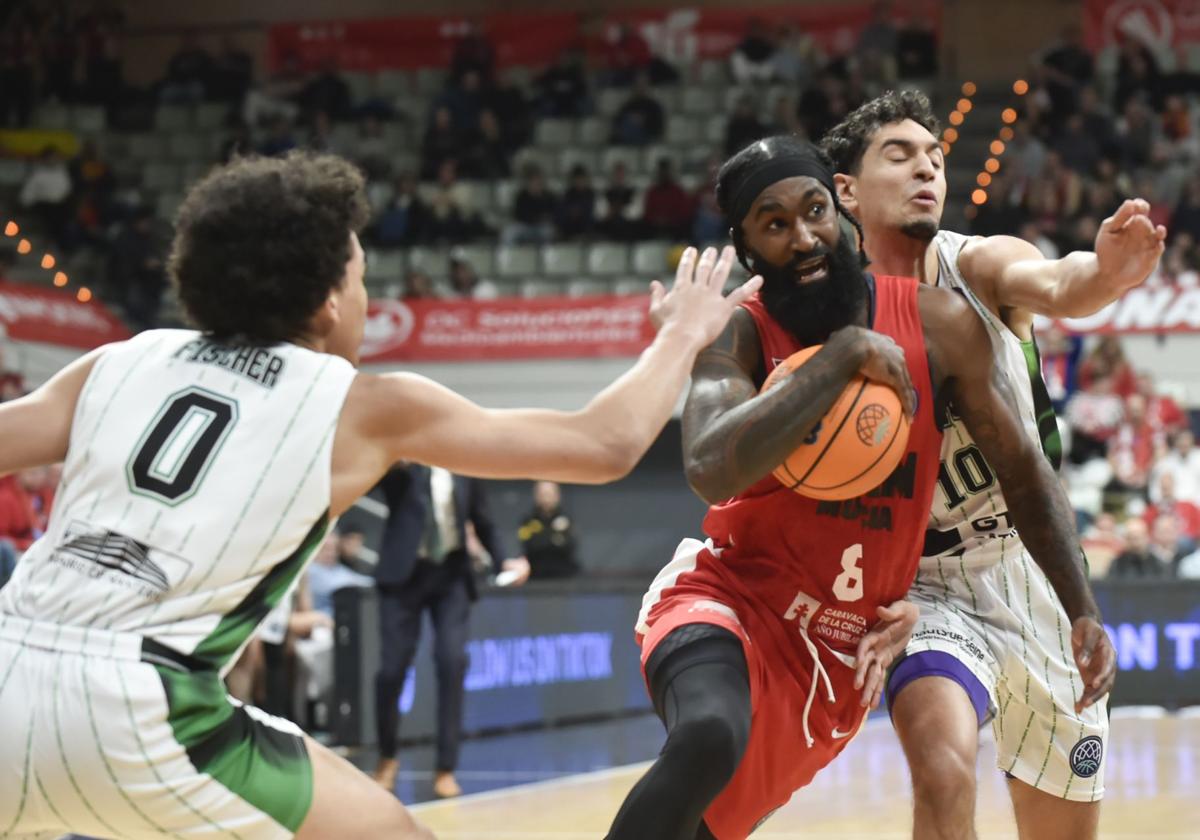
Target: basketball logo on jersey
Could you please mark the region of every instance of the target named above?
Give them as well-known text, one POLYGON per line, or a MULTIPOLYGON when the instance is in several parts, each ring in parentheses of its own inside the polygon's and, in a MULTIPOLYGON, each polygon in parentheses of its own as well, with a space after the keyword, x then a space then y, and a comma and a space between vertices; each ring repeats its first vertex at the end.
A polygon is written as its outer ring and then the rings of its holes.
POLYGON ((1100 768, 1103 754, 1103 741, 1095 735, 1082 738, 1072 749, 1070 755, 1070 763, 1072 771, 1077 775, 1084 778, 1094 776, 1100 768))

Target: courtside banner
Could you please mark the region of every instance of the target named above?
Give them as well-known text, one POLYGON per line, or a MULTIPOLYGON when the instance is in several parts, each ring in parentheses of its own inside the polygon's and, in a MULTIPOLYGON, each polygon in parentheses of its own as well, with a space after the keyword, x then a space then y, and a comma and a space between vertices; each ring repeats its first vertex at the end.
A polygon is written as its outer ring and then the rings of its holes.
POLYGON ((598 357, 630 357, 638 355, 652 340, 654 331, 648 317, 648 295, 526 299, 431 301, 371 300, 362 347, 362 361, 372 363, 395 361, 464 361, 598 357))
POLYGON ((130 332, 116 316, 97 301, 81 302, 73 294, 58 290, 3 282, 0 286, 0 322, 10 339, 43 343, 83 349, 91 349, 110 342, 122 340, 130 337, 130 332))
POLYGON ((1040 330, 1053 323, 1070 333, 1087 334, 1137 334, 1200 333, 1200 288, 1143 288, 1132 290, 1116 301, 1092 316, 1054 321, 1039 317, 1036 324, 1040 330))
MULTIPOLYGON (((543 67, 553 63, 564 49, 581 46, 594 55, 603 54, 620 24, 632 25, 656 55, 670 62, 727 57, 743 38, 748 20, 757 19, 768 25, 794 23, 826 52, 842 53, 852 48, 860 30, 871 20, 871 2, 841 3, 697 9, 691 8, 619 11, 595 18, 575 13, 495 13, 453 19, 445 14, 374 19, 301 21, 270 26, 268 62, 278 71, 289 58, 302 69, 316 70, 332 59, 342 71, 367 71, 449 66, 456 43, 469 31, 468 20, 476 22, 495 48, 499 67, 520 66, 543 67)), ((924 0, 905 4, 904 15, 918 18, 936 31, 939 27, 941 4, 924 0)))
POLYGON ((1194 0, 1085 0, 1085 41, 1089 49, 1096 51, 1132 40, 1143 44, 1160 54, 1173 51, 1177 47, 1200 41, 1200 5, 1194 0))

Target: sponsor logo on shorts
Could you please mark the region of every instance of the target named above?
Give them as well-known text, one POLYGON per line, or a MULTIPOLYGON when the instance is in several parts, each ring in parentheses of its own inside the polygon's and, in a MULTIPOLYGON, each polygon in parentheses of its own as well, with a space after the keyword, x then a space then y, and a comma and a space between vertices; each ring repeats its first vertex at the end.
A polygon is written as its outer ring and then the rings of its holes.
POLYGON ((1072 770, 1078 776, 1086 778, 1094 776, 1100 768, 1103 754, 1103 741, 1097 736, 1087 736, 1079 741, 1072 749, 1069 757, 1072 770))

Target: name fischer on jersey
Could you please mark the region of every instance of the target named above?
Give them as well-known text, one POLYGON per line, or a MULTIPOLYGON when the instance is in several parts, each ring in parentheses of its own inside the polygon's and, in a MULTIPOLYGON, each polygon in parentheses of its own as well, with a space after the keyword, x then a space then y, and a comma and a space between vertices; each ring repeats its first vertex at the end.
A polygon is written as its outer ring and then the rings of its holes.
POLYGON ((234 346, 220 344, 206 339, 190 340, 172 355, 185 361, 218 366, 245 377, 267 388, 273 388, 286 365, 283 357, 264 347, 234 346))

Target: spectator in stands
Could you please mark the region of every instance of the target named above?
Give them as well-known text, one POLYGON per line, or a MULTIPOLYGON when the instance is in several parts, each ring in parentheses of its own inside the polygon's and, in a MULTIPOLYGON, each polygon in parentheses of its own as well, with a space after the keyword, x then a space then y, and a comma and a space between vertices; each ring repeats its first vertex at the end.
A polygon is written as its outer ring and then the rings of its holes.
POLYGON ((695 209, 692 198, 676 180, 672 160, 663 157, 658 163, 655 180, 646 193, 643 212, 643 221, 654 237, 684 239, 689 235, 695 209))
POLYGON ((608 184, 603 193, 604 202, 603 211, 598 223, 598 227, 603 236, 613 240, 624 241, 640 238, 642 233, 640 221, 633 218, 632 212, 635 196, 634 190, 627 182, 627 168, 623 162, 616 161, 611 171, 608 184))
POLYGON ((425 272, 416 268, 409 270, 405 276, 401 299, 406 301, 435 299, 439 297, 435 288, 432 278, 425 272))
POLYGON ((1110 513, 1100 513, 1086 529, 1082 530, 1081 545, 1087 559, 1091 577, 1103 577, 1111 567, 1113 560, 1126 549, 1126 541, 1118 531, 1115 517, 1110 513))
POLYGON ((643 73, 649 74, 653 56, 647 42, 633 26, 623 21, 611 27, 600 55, 600 73, 603 83, 608 86, 627 87, 633 84, 636 78, 643 73))
POLYGON ((350 117, 352 105, 351 93, 348 85, 338 72, 336 62, 330 58, 322 64, 320 71, 301 88, 297 100, 302 110, 302 114, 310 116, 321 111, 328 114, 333 121, 341 121, 350 117))
POLYGON ((21 187, 18 198, 19 205, 34 214, 59 243, 63 242, 69 217, 72 186, 69 170, 61 155, 56 147, 48 145, 44 149, 21 187))
POLYGON ((1087 176, 1095 174, 1101 154, 1101 148, 1097 138, 1087 131, 1083 113, 1076 113, 1068 117, 1064 127, 1054 145, 1064 165, 1075 172, 1087 176))
POLYGON ((769 83, 773 80, 775 72, 773 61, 776 45, 772 40, 765 24, 761 19, 751 18, 747 23, 744 38, 730 55, 730 70, 736 84, 743 86, 748 86, 758 83, 769 83))
MULTIPOLYGON (((1077 386, 1076 378, 1078 365, 1082 347, 1082 340, 1076 336, 1070 336, 1054 325, 1046 330, 1038 333, 1037 340, 1041 354, 1043 377, 1055 411, 1061 413, 1070 397, 1074 394, 1077 386)), ((1054 259, 1048 253, 1047 258, 1054 259)))
POLYGON ((455 127, 451 111, 447 106, 439 106, 434 109, 422 143, 422 161, 421 174, 422 178, 433 178, 447 161, 457 161, 463 154, 466 143, 460 131, 455 127))
POLYGON ((1155 432, 1164 441, 1173 437, 1188 424, 1188 417, 1174 399, 1158 390, 1154 375, 1150 370, 1143 370, 1136 374, 1136 391, 1146 402, 1146 413, 1148 420, 1155 432))
POLYGON ((565 239, 575 239, 586 238, 592 234, 596 225, 595 209, 596 195, 587 169, 581 164, 577 164, 571 169, 568 186, 562 197, 559 211, 557 215, 559 235, 565 239))
POLYGON ((724 150, 727 157, 731 156, 749 144, 765 136, 769 128, 758 118, 758 106, 753 96, 745 92, 738 100, 726 126, 724 150))
POLYGON ((1033 122, 1027 119, 1018 119, 1013 126, 1013 138, 1007 145, 1004 158, 1004 169, 1026 188, 1030 181, 1040 177, 1045 165, 1047 148, 1033 132, 1033 122))
POLYGON ((1063 27, 1059 44, 1047 51, 1041 62, 1047 86, 1055 114, 1068 115, 1077 111, 1079 89, 1092 82, 1094 75, 1094 60, 1084 46, 1082 28, 1074 22, 1063 27))
POLYGON ((1168 229, 1172 238, 1178 237, 1181 233, 1190 236, 1194 242, 1200 239, 1200 175, 1196 175, 1189 180, 1184 196, 1175 207, 1172 213, 1168 229))
POLYGON ((504 143, 510 154, 530 141, 532 136, 533 126, 533 116, 529 101, 521 89, 510 83, 499 83, 491 86, 485 92, 484 103, 486 108, 494 113, 500 126, 504 143))
POLYGON ((33 112, 36 98, 36 64, 37 44, 36 31, 27 21, 0 27, 0 126, 22 128, 28 125, 33 112))
POLYGON ((164 103, 175 104, 188 104, 203 101, 207 94, 207 87, 213 72, 213 61, 211 55, 200 44, 195 34, 190 32, 182 36, 179 48, 169 61, 166 74, 159 88, 159 100, 164 103))
POLYGON ((1028 211, 1016 199, 1016 185, 1011 173, 1003 168, 993 176, 986 203, 978 206, 971 228, 973 234, 984 236, 1006 235, 1026 224, 1029 219, 1028 211))
POLYGON ((533 486, 533 508, 519 528, 518 533, 524 555, 528 560, 531 570, 530 578, 534 580, 573 577, 581 571, 576 558, 576 540, 571 519, 561 508, 561 489, 557 483, 550 481, 538 481, 533 486))
POLYGON ((1152 528, 1157 518, 1163 514, 1175 517, 1182 537, 1194 542, 1200 535, 1200 508, 1197 504, 1179 499, 1176 494, 1174 473, 1166 470, 1157 474, 1157 500, 1146 508, 1144 516, 1147 526, 1152 528))
POLYGON ((1161 136, 1161 130, 1148 104, 1141 97, 1132 97, 1126 101, 1121 110, 1122 116, 1115 123, 1116 141, 1120 144, 1122 165, 1128 169, 1137 169, 1150 163, 1154 150, 1161 136))
POLYGON ((480 115, 477 130, 473 133, 463 153, 461 161, 461 169, 464 177, 486 180, 494 180, 508 177, 510 173, 509 149, 496 116, 490 109, 484 109, 480 115))
POLYGON ((6 542, 19 554, 24 553, 39 535, 38 518, 31 499, 19 472, 0 477, 0 542, 6 542))
POLYGON ((20 372, 10 367, 7 363, 7 351, 6 332, 1 332, 4 328, 0 327, 0 401, 7 401, 24 395, 27 391, 25 379, 20 372))
POLYGON ((354 571, 373 574, 375 562, 367 559, 364 555, 365 541, 362 527, 352 522, 339 522, 336 533, 337 541, 337 557, 339 563, 354 571))
POLYGON ((1108 577, 1115 579, 1151 579, 1168 577, 1171 573, 1172 569, 1151 543, 1149 530, 1142 519, 1134 518, 1125 522, 1125 535, 1126 547, 1113 561, 1108 571, 1108 577))
POLYGON ((163 255, 163 245, 156 234, 154 211, 146 206, 136 210, 130 221, 126 223, 114 242, 110 255, 108 283, 113 292, 113 299, 122 306, 134 331, 140 331, 156 326, 163 293, 166 287, 166 276, 163 255))
POLYGON ((1153 53, 1148 47, 1133 37, 1127 37, 1121 45, 1116 76, 1115 104, 1119 111, 1124 111, 1127 102, 1134 98, 1143 98, 1156 109, 1161 103, 1163 90, 1161 73, 1153 53))
POLYGON ((384 124, 377 113, 367 112, 359 121, 358 130, 352 145, 347 151, 348 156, 358 164, 371 179, 387 178, 390 174, 392 165, 391 160, 395 151, 388 142, 384 132, 384 124))
POLYGON ((1055 150, 1048 150, 1041 173, 1028 185, 1027 202, 1030 213, 1040 222, 1053 226, 1061 219, 1071 218, 1078 212, 1082 199, 1083 182, 1078 174, 1064 165, 1060 154, 1055 150))
POLYGON ((590 111, 588 84, 581 57, 577 50, 568 49, 561 52, 557 60, 534 80, 537 110, 542 116, 556 118, 574 118, 582 116, 590 111))
POLYGON ((1150 478, 1150 471, 1156 451, 1161 447, 1165 447, 1165 441, 1147 419, 1147 404, 1143 395, 1134 393, 1125 400, 1125 417, 1108 443, 1108 455, 1113 466, 1115 479, 1125 490, 1144 495, 1150 478))
POLYGON ((253 154, 255 150, 253 136, 249 126, 240 122, 235 125, 232 133, 223 141, 218 156, 218 162, 222 164, 228 163, 236 157, 241 157, 249 154, 253 154))
POLYGON ((209 87, 209 92, 212 98, 239 107, 251 86, 253 76, 253 59, 249 53, 239 47, 232 37, 226 36, 221 39, 220 50, 213 62, 209 87))
MULTIPOLYGON (((6 284, 11 282, 9 276, 16 261, 16 254, 13 249, 6 247, 0 247, 0 285, 6 284)), ((3 349, 3 342, 0 340, 0 359, 2 359, 3 349)))
POLYGON ((375 582, 373 577, 355 571, 339 561, 339 536, 335 533, 329 535, 316 552, 311 563, 307 569, 308 585, 312 601, 312 609, 334 619, 334 608, 333 599, 336 592, 345 587, 370 588, 374 587, 375 582))
POLYGON ((1115 434, 1124 417, 1124 408, 1121 398, 1113 393, 1111 376, 1096 376, 1069 400, 1066 407, 1066 418, 1073 434, 1070 456, 1071 463, 1081 464, 1094 457, 1105 457, 1109 440, 1115 434))
POLYGON ((841 83, 836 74, 826 68, 818 74, 816 83, 808 87, 801 96, 797 104, 798 116, 806 134, 814 142, 818 141, 849 112, 841 83))
POLYGON ((1137 387, 1136 375, 1126 356, 1119 337, 1115 335, 1103 335, 1079 367, 1080 386, 1086 389, 1098 378, 1102 376, 1112 378, 1112 392, 1123 398, 1135 392, 1137 387))
POLYGON ((452 84, 460 84, 468 73, 475 73, 485 85, 490 84, 493 77, 495 62, 495 48, 479 25, 473 21, 467 21, 466 31, 456 44, 451 58, 450 75, 452 84))
POLYGON ((499 289, 490 281, 481 279, 473 266, 462 253, 456 251, 451 254, 449 261, 449 278, 452 291, 456 296, 468 299, 485 300, 493 300, 499 297, 499 289))
POLYGON ((306 149, 316 152, 335 154, 342 154, 341 150, 336 147, 332 129, 332 122, 327 112, 318 111, 313 114, 304 145, 306 149))
POLYGON ((858 53, 873 52, 882 57, 893 59, 897 55, 898 33, 893 20, 892 2, 875 2, 872 6, 872 14, 871 19, 860 32, 857 45, 858 53))
POLYGON ((665 113, 662 105, 650 92, 648 80, 645 74, 641 74, 635 81, 630 97, 620 108, 614 117, 612 129, 612 142, 621 145, 646 145, 657 141, 662 137, 665 127, 665 113))
POLYGON ((417 182, 411 173, 405 172, 396 177, 393 196, 377 217, 373 226, 372 234, 376 243, 385 247, 396 247, 413 244, 421 240, 425 234, 429 215, 429 210, 419 196, 417 182))
POLYGON ((290 121, 281 115, 276 115, 270 120, 266 137, 258 149, 261 155, 271 157, 282 156, 296 148, 297 144, 293 132, 293 127, 290 121))
POLYGON ((480 74, 474 71, 467 71, 457 83, 450 84, 434 102, 434 108, 444 107, 449 110, 453 127, 466 142, 478 128, 480 116, 485 106, 485 92, 480 74))
POLYGON ((825 57, 816 41, 797 24, 789 22, 780 25, 775 39, 777 46, 770 60, 773 79, 800 89, 806 86, 814 77, 817 71, 825 62, 825 57))
POLYGON ((261 125, 276 116, 280 116, 288 120, 295 120, 299 114, 299 107, 297 101, 305 84, 304 75, 295 56, 290 54, 284 56, 279 70, 266 79, 261 85, 253 87, 248 91, 243 102, 242 114, 244 122, 253 128, 261 125))
POLYGON ((938 72, 938 46, 932 20, 922 14, 912 14, 898 31, 896 49, 897 72, 900 79, 930 79, 936 77, 938 72))
POLYGON ((548 189, 541 168, 531 163, 525 167, 522 184, 516 195, 512 212, 512 221, 503 233, 506 244, 546 244, 554 238, 556 214, 559 208, 559 199, 548 189))
POLYGON ((51 471, 49 467, 35 467, 18 472, 21 485, 28 497, 34 514, 34 526, 35 538, 41 536, 47 528, 55 494, 56 485, 51 483, 51 471))
POLYGON ((1154 502, 1158 502, 1161 498, 1158 494, 1161 489, 1162 477, 1167 474, 1173 476, 1171 480, 1176 498, 1200 506, 1200 450, 1195 445, 1194 434, 1190 428, 1186 428, 1175 434, 1170 451, 1156 463, 1152 474, 1150 498, 1154 502))
POLYGON ((767 133, 768 135, 781 134, 792 134, 800 136, 806 136, 805 129, 799 117, 797 100, 795 96, 786 92, 776 98, 772 118, 772 124, 767 133))
POLYGON ((437 180, 429 193, 428 202, 429 211, 423 229, 424 237, 435 242, 471 239, 482 231, 482 224, 472 203, 470 192, 458 179, 456 162, 452 159, 442 161, 437 171, 437 180))

